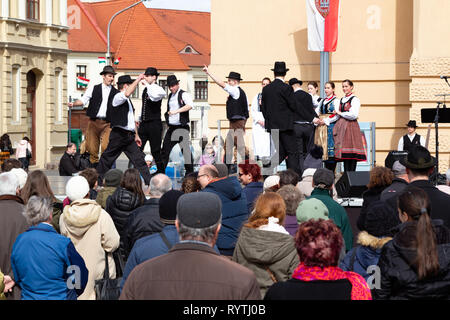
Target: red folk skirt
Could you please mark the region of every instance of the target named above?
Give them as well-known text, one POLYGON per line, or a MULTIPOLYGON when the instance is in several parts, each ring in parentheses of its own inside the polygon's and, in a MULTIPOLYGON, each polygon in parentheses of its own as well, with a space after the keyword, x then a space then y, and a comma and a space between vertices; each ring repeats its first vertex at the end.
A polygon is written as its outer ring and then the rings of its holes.
POLYGON ((335 158, 337 161, 348 160, 366 161, 366 154, 363 143, 363 139, 361 131, 357 120, 348 120, 342 117, 340 117, 337 121, 333 129, 333 134, 335 145, 335 158))

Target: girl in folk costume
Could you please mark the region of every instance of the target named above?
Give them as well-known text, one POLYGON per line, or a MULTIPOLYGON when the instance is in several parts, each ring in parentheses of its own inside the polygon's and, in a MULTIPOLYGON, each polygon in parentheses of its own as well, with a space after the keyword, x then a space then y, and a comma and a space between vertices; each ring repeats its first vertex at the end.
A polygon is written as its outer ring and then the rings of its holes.
POLYGON ((308 82, 308 87, 307 85, 308 91, 312 97, 314 107, 318 107, 320 102, 322 101, 322 99, 318 94, 318 86, 317 82, 314 81, 308 82))
MULTIPOLYGON (((270 133, 267 132, 265 128, 265 120, 263 115, 261 111, 261 102, 262 94, 258 93, 253 99, 251 107, 252 123, 253 148, 255 160, 263 157, 270 157, 271 146, 271 142, 270 133)), ((272 82, 269 78, 268 78, 264 78, 261 83, 261 89, 272 82)))
POLYGON ((333 129, 333 134, 335 146, 335 161, 344 161, 344 171, 355 171, 356 169, 357 161, 366 161, 366 156, 361 133, 359 125, 357 121, 361 104, 359 98, 353 94, 353 82, 347 79, 342 82, 342 86, 345 96, 341 98, 339 106, 333 111, 333 115, 323 121, 327 124, 334 122, 336 123, 333 129))
POLYGON ((337 106, 337 98, 334 91, 335 90, 335 86, 334 82, 326 82, 325 85, 325 90, 326 98, 321 100, 319 104, 315 110, 320 117, 318 124, 320 124, 316 129, 314 137, 314 144, 322 147, 324 151, 323 158, 324 163, 326 168, 334 172, 336 167, 336 162, 334 158, 334 148, 333 129, 335 125, 335 122, 329 123, 328 124, 324 122, 324 119, 328 118, 328 116, 332 115, 337 106))

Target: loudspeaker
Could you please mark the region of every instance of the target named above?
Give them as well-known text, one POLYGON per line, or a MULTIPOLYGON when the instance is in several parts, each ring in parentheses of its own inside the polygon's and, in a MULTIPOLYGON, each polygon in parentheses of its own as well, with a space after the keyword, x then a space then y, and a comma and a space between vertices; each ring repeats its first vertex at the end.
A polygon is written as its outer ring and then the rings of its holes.
POLYGON ((335 186, 338 196, 342 198, 362 198, 362 194, 367 188, 367 184, 369 183, 370 173, 369 171, 351 171, 347 172, 344 172, 343 176, 338 180, 335 186))
POLYGON ((408 158, 407 157, 408 153, 407 151, 390 151, 385 160, 385 167, 388 168, 392 169, 392 167, 395 161, 408 158))

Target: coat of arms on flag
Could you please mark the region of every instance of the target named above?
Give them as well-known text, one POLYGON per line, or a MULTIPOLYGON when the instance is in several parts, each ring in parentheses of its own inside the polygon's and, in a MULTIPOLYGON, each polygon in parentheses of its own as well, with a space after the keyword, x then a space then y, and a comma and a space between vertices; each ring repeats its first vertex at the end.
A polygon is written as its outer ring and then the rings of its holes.
POLYGON ((329 12, 330 0, 315 0, 315 5, 319 13, 325 18, 326 18, 329 12))
POLYGON ((100 63, 105 63, 106 65, 106 58, 104 57, 98 57, 99 63, 102 64, 100 63))
POLYGON ((77 84, 80 86, 87 87, 90 80, 82 77, 80 76, 78 76, 77 79, 77 84))
POLYGON ((119 57, 115 59, 114 62, 115 65, 119 64, 119 63, 121 59, 121 57, 119 57))

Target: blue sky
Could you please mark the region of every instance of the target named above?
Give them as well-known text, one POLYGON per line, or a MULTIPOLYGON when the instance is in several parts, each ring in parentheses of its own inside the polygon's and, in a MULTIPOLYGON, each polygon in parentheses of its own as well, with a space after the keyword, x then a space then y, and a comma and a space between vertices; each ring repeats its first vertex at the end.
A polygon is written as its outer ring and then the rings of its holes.
POLYGON ((195 11, 210 12, 211 8, 211 0, 152 0, 145 4, 149 8, 171 9, 186 10, 191 11, 195 11))

